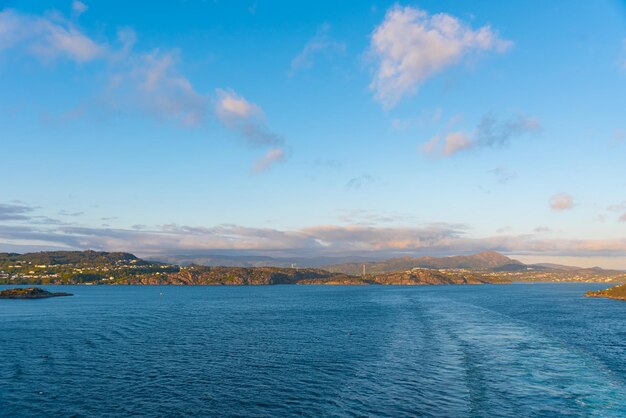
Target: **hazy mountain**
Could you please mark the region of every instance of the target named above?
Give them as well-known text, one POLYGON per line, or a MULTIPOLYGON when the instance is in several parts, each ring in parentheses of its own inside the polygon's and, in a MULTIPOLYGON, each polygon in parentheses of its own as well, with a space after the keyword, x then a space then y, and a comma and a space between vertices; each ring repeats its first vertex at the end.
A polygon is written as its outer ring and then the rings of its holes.
POLYGON ((529 267, 520 262, 493 251, 489 251, 466 256, 434 257, 429 256, 416 258, 409 257, 393 258, 377 262, 345 263, 336 264, 325 266, 326 269, 332 272, 339 272, 347 274, 361 274, 365 265, 365 272, 369 274, 409 270, 415 268, 438 269, 466 269, 471 270, 512 271, 525 270, 529 267))
POLYGON ((189 254, 187 255, 154 255, 149 257, 149 259, 170 264, 174 264, 184 266, 192 265, 213 266, 238 267, 287 267, 316 268, 332 264, 336 264, 354 262, 370 262, 372 258, 348 256, 344 257, 276 257, 252 255, 232 255, 210 254, 189 254))

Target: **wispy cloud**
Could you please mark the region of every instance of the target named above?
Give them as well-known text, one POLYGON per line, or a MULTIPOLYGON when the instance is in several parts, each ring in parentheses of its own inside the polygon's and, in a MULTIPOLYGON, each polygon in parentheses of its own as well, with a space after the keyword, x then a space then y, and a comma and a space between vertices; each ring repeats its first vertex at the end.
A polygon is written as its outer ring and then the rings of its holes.
POLYGON ((265 171, 278 162, 283 162, 287 160, 288 156, 286 148, 281 145, 285 142, 283 137, 271 131, 267 124, 264 113, 259 106, 249 101, 232 90, 228 90, 218 89, 216 93, 215 108, 215 113, 224 126, 237 132, 252 146, 267 146, 272 147, 255 164, 253 168, 253 172, 260 173, 265 171))
POLYGON ((64 225, 65 223, 57 219, 42 215, 36 213, 38 208, 39 207, 30 206, 24 203, 9 203, 7 204, 0 204, 0 221, 20 224, 21 223, 27 223, 30 225, 43 225, 47 226, 54 225, 64 225))
POLYGON ((541 124, 537 118, 521 115, 517 115, 505 120, 500 120, 492 115, 487 115, 481 121, 477 127, 474 136, 474 141, 481 146, 496 147, 503 147, 509 145, 512 139, 528 133, 535 133, 541 131, 541 124))
POLYGON ((504 167, 500 166, 488 171, 489 173, 493 174, 497 182, 501 184, 506 184, 517 178, 517 173, 504 167))
POLYGON ((31 219, 31 214, 35 209, 32 207, 20 204, 0 204, 0 221, 25 220, 31 219))
POLYGON ((84 3, 83 2, 78 0, 74 0, 72 3, 72 11, 74 15, 78 17, 79 16, 84 13, 88 10, 88 6, 84 3))
POLYGON ((185 126, 196 126, 204 122, 210 99, 195 90, 190 80, 180 74, 177 68, 178 56, 175 52, 161 52, 157 50, 150 53, 132 55, 121 70, 112 76, 107 96, 111 105, 128 110, 139 109, 145 110, 159 119, 172 119, 185 126))
MULTIPOLYGON (((491 148, 502 148, 508 146, 514 138, 541 131, 541 125, 538 119, 522 115, 516 115, 507 119, 501 120, 492 115, 488 115, 483 118, 478 125, 472 132, 454 131, 449 131, 434 136, 430 139, 419 146, 420 150, 425 153, 443 157, 451 156, 465 150, 484 147, 491 148)), ((452 124, 448 123, 446 129, 450 128, 452 124)))
POLYGON ((331 37, 331 28, 330 24, 326 23, 319 27, 315 35, 308 41, 300 52, 292 59, 291 63, 290 74, 294 75, 297 71, 311 68, 314 64, 317 57, 321 55, 330 56, 336 54, 340 54, 345 52, 346 47, 345 43, 333 40, 331 37))
POLYGON ((437 108, 427 112, 425 112, 420 115, 416 117, 408 118, 393 118, 391 121, 391 128, 396 131, 403 131, 415 126, 423 127, 424 126, 436 124, 440 122, 443 112, 442 108, 437 108))
POLYGON ((236 130, 253 145, 276 145, 284 142, 283 137, 271 131, 268 127, 266 122, 264 113, 259 106, 250 102, 232 90, 217 89, 216 98, 215 111, 220 121, 227 127, 236 130))
POLYGON ((318 167, 337 169, 340 169, 343 165, 343 164, 340 160, 329 158, 319 158, 315 160, 314 160, 312 164, 313 166, 318 167))
POLYGON ((608 206, 607 209, 608 211, 621 213, 621 215, 619 215, 618 221, 621 222, 626 222, 626 201, 621 202, 621 203, 608 206))
POLYGON ((71 212, 66 210, 62 210, 57 213, 62 216, 72 217, 76 217, 80 216, 84 214, 85 213, 81 211, 77 212, 71 212))
POLYGON ((46 16, 39 16, 21 13, 11 9, 0 10, 0 53, 4 51, 10 51, 14 54, 24 54, 36 57, 44 61, 52 61, 63 58, 79 63, 84 63, 108 56, 109 52, 109 47, 90 38, 71 22, 57 14, 46 16))
POLYGON ((550 208, 556 211, 560 211, 572 209, 574 206, 574 199, 572 195, 562 192, 564 193, 559 193, 552 196, 549 200, 549 204, 550 208))
POLYGON ((287 160, 287 155, 285 149, 276 147, 268 150, 267 153, 256 162, 253 169, 254 172, 259 173, 263 172, 267 170, 275 164, 287 160))
POLYGON ((377 68, 370 87, 374 92, 376 100, 382 103, 385 108, 392 108, 405 96, 415 94, 422 83, 431 76, 461 61, 463 57, 473 52, 488 51, 504 52, 513 44, 509 41, 501 39, 488 25, 475 30, 457 18, 445 13, 430 15, 425 11, 409 6, 403 7, 396 5, 387 11, 384 20, 373 32, 371 38, 370 54, 376 60, 377 68))
POLYGON ((373 184, 375 181, 374 177, 368 174, 363 174, 363 175, 349 179, 345 186, 347 190, 359 190, 366 186, 373 184))
POLYGON ((396 212, 390 212, 378 213, 362 209, 355 209, 347 211, 343 211, 337 218, 339 221, 354 225, 359 225, 374 226, 382 224, 403 223, 415 223, 416 219, 414 216, 396 212))

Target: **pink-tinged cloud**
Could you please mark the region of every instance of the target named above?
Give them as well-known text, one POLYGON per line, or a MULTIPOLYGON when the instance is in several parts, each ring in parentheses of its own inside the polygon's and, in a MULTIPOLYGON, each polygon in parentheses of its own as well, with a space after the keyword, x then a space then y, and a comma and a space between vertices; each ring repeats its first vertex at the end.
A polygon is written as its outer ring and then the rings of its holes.
POLYGON ((284 139, 279 135, 271 131, 267 125, 265 118, 265 114, 259 106, 249 101, 232 90, 217 89, 216 93, 215 110, 218 119, 222 122, 225 127, 236 131, 252 145, 259 146, 273 146, 283 143, 284 139))
POLYGON ((453 117, 446 125, 446 133, 437 135, 420 145, 419 149, 424 153, 444 157, 452 156, 460 152, 474 148, 502 148, 508 146, 514 138, 529 134, 536 133, 541 130, 541 125, 537 118, 521 115, 515 115, 506 119, 500 120, 491 115, 488 115, 482 118, 480 122, 474 130, 470 132, 456 131, 448 131, 456 122, 453 117))
POLYGON ((549 199, 549 205, 553 210, 558 211, 568 210, 574 208, 574 199, 570 194, 566 193, 560 193, 553 196, 549 199))
POLYGON ((267 151, 267 153, 256 162, 253 168, 253 172, 260 173, 266 171, 274 165, 274 164, 285 161, 287 157, 285 149, 276 147, 278 148, 272 148, 267 151))
POLYGON ((285 147, 281 146, 284 142, 284 138, 270 130, 267 124, 263 110, 258 106, 232 90, 217 89, 214 110, 218 119, 225 127, 238 133, 244 138, 249 145, 256 147, 271 147, 254 165, 252 169, 256 174, 266 171, 276 163, 286 161, 288 157, 285 147))
POLYGON ((415 94, 420 84, 433 75, 460 62, 465 56, 473 52, 488 51, 504 52, 513 44, 509 41, 503 40, 488 25, 475 30, 454 16, 443 13, 431 15, 424 11, 410 6, 403 7, 396 5, 388 10, 382 23, 376 27, 371 37, 370 52, 377 66, 370 88, 374 91, 375 99, 383 104, 384 108, 392 108, 405 96, 415 94))
POLYGON ((63 58, 79 63, 83 63, 108 56, 109 52, 107 45, 98 43, 85 34, 72 23, 59 16, 52 18, 25 14, 9 9, 0 12, 0 52, 11 50, 15 52, 34 56, 45 61, 51 61, 63 58))
POLYGON ((442 150, 443 154, 447 156, 455 154, 460 151, 474 146, 474 142, 468 137, 468 135, 462 132, 452 132, 445 136, 444 141, 444 145, 442 150))
POLYGON ((37 245, 52 248, 96 249, 112 251, 129 251, 141 254, 154 254, 183 251, 218 250, 271 252, 294 256, 357 255, 395 256, 405 254, 459 254, 490 250, 519 255, 590 256, 622 257, 626 250, 626 239, 573 239, 545 238, 544 234, 504 235, 481 237, 471 237, 463 225, 436 224, 408 227, 382 227, 359 225, 320 225, 297 229, 283 230, 267 228, 253 228, 234 225, 221 225, 210 227, 185 226, 173 224, 153 227, 141 226, 125 229, 81 227, 48 223, 0 225, 0 241, 14 245, 37 245))

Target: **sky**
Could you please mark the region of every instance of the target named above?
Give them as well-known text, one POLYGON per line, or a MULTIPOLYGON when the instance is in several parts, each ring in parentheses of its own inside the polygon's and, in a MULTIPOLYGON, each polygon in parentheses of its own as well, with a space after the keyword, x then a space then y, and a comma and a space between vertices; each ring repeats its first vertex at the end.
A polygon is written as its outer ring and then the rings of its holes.
POLYGON ((428 0, 399 2, 327 1, 305 2, 168 0, 147 4, 112 0, 56 1, 0 0, 0 145, 3 178, 0 193, 0 251, 22 252, 55 249, 85 249, 129 251, 139 255, 208 253, 317 257, 354 255, 376 257, 467 254, 492 249, 526 262, 550 262, 626 269, 626 1, 583 1, 569 0, 509 2, 428 0))

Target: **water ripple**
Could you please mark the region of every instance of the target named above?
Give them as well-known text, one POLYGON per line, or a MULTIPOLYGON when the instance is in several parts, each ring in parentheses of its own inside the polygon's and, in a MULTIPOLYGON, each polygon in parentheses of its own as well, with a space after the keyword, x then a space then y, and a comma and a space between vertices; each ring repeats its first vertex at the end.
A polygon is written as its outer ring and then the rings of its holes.
POLYGON ((73 298, 28 302, 0 301, 0 416, 312 416, 626 416, 626 305, 579 297, 594 285, 515 285, 509 286, 373 287, 347 287, 287 286, 240 288, 196 287, 72 287, 73 298))

